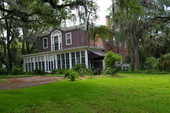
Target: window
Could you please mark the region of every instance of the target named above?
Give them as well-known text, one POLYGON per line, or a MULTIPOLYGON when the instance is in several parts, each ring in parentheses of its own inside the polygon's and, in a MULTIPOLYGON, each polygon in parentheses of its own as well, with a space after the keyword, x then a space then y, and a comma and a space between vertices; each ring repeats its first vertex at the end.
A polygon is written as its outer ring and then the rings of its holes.
POLYGON ((65 69, 65 54, 61 54, 62 64, 62 69, 65 69))
POLYGON ((43 49, 49 48, 48 47, 48 38, 43 38, 43 49))
POLYGON ((71 33, 66 33, 66 45, 71 45, 72 43, 72 38, 71 33))
POLYGON ((81 56, 82 64, 86 65, 85 64, 85 52, 83 51, 81 51, 81 56))
POLYGON ((62 49, 62 36, 60 31, 57 30, 51 33, 51 50, 53 51, 62 49))
POLYGON ((77 64, 80 64, 80 53, 78 52, 76 52, 77 64))
POLYGON ((59 45, 58 36, 54 36, 54 50, 59 50, 59 45))
POLYGON ((56 68, 61 69, 61 63, 60 58, 60 54, 57 54, 57 65, 58 67, 56 68))
POLYGON ((73 52, 71 53, 72 63, 72 67, 76 66, 75 65, 75 53, 73 52))
POLYGON ((66 69, 69 69, 70 68, 69 59, 69 53, 66 53, 66 69))

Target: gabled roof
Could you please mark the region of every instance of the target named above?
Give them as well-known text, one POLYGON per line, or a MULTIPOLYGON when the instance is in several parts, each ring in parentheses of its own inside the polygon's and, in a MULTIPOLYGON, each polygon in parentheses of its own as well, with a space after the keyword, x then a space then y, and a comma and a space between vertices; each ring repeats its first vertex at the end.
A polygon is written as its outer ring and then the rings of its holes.
MULTIPOLYGON (((66 32, 69 31, 77 29, 85 30, 85 26, 77 25, 76 26, 64 27, 60 27, 58 30, 66 32)), ((45 37, 51 34, 52 32, 56 30, 56 29, 49 28, 49 29, 43 32, 42 34, 38 35, 38 37, 45 37)))

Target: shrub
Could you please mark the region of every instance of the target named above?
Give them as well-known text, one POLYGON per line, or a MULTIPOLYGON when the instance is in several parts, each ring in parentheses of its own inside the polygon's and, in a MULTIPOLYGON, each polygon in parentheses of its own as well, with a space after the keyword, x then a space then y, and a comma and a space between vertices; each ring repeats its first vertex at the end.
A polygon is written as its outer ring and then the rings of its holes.
POLYGON ((80 76, 81 75, 89 75, 90 74, 88 70, 89 69, 86 69, 85 65, 81 64, 78 64, 76 65, 72 68, 73 70, 78 72, 80 76))
POLYGON ((55 70, 54 68, 51 72, 51 74, 56 74, 57 72, 56 68, 55 70))
POLYGON ((69 69, 71 70, 68 70, 64 76, 65 78, 68 77, 71 81, 75 81, 76 78, 78 78, 78 73, 76 71, 69 69))
POLYGON ((146 59, 145 63, 145 67, 147 70, 154 71, 152 70, 157 70, 159 59, 158 59, 154 57, 149 57, 147 58, 146 59))
POLYGON ((55 69, 57 70, 52 70, 51 73, 54 74, 64 74, 69 70, 67 69, 55 69))
POLYGON ((23 68, 15 67, 14 67, 11 72, 10 74, 13 75, 20 75, 24 74, 23 68))
POLYGON ((111 75, 116 75, 116 73, 120 71, 120 67, 116 67, 116 65, 114 69, 113 69, 109 67, 104 68, 104 70, 102 72, 103 75, 109 75, 107 74, 111 75), (114 73, 115 74, 113 74, 113 73, 114 73))
POLYGON ((40 75, 44 75, 46 73, 44 71, 37 69, 33 71, 33 74, 36 75, 36 74, 40 75))
POLYGON ((6 68, 0 68, 0 75, 8 75, 8 72, 6 68))
POLYGON ((116 72, 117 73, 119 68, 115 66, 117 65, 114 65, 118 62, 120 62, 120 55, 114 53, 110 51, 111 52, 106 53, 104 60, 105 64, 105 69, 103 70, 107 70, 106 73, 106 74, 110 74, 114 76, 115 74, 116 76, 116 72))
POLYGON ((158 68, 160 71, 170 71, 170 53, 163 55, 160 59, 159 61, 158 68))

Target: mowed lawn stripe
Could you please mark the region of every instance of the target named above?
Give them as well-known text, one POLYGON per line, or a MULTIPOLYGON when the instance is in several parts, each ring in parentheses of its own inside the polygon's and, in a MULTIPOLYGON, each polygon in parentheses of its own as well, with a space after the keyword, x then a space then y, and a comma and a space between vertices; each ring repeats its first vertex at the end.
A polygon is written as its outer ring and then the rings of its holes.
POLYGON ((74 82, 68 81, 61 81, 44 85, 21 89, 4 91, 0 91, 0 112, 3 113, 7 112, 20 113, 24 112, 33 113, 31 112, 38 113, 42 112, 49 113, 58 113, 62 112, 67 113, 111 113, 115 112, 122 113, 151 113, 149 112, 158 113, 166 113, 170 112, 170 75, 161 75, 131 74, 119 74, 119 77, 101 76, 103 77, 95 77, 92 79, 79 80, 74 82))

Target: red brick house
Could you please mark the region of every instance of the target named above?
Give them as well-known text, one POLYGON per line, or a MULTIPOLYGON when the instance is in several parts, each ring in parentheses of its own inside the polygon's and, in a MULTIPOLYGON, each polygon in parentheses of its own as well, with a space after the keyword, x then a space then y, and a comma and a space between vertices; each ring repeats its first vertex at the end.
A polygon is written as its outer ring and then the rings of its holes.
POLYGON ((103 60, 106 52, 111 51, 112 51, 121 55, 123 60, 128 53, 126 41, 120 42, 112 41, 106 42, 108 41, 103 41, 100 39, 94 42, 95 41, 88 41, 87 35, 87 31, 82 28, 79 26, 73 26, 75 27, 60 28, 62 29, 52 31, 47 34, 42 34, 41 38, 40 39, 40 51, 39 53, 29 54, 23 56, 24 62, 24 71, 32 71, 36 69, 44 70, 45 72, 49 72, 53 70, 54 69, 70 69, 77 64, 83 64, 88 68, 97 69, 102 70, 103 66, 103 60))

